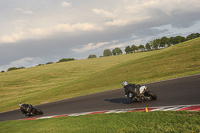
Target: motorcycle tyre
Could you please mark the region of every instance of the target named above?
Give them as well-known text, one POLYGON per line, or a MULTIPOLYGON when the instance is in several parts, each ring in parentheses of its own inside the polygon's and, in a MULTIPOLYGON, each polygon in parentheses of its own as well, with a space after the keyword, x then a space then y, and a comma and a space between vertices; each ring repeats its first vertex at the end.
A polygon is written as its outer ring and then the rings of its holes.
POLYGON ((38 115, 43 115, 43 111, 39 109, 35 109, 35 114, 38 115))
POLYGON ((157 99, 157 95, 153 92, 152 91, 148 91, 143 94, 146 96, 152 97, 151 98, 151 100, 156 100, 157 99))

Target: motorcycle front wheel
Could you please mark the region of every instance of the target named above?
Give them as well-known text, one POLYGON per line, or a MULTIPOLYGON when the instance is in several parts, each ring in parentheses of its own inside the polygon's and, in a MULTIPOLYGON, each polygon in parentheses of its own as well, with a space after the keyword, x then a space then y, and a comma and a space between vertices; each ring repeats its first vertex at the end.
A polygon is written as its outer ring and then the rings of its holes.
POLYGON ((43 113, 43 111, 39 109, 35 109, 35 114, 38 115, 42 115, 43 113))
POLYGON ((157 99, 157 95, 153 92, 152 91, 148 91, 144 93, 144 95, 150 97, 152 101, 153 100, 156 100, 157 99))

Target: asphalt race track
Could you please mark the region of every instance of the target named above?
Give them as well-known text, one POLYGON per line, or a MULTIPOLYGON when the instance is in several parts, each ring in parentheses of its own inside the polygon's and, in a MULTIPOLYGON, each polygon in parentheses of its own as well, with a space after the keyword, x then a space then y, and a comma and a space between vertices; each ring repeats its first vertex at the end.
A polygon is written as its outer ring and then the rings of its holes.
MULTIPOLYGON (((130 103, 129 99, 124 97, 124 89, 119 89, 98 93, 84 96, 68 99, 40 105, 35 107, 43 110, 44 114, 42 116, 46 116, 64 114, 78 113, 94 111, 110 110, 117 109, 126 109, 130 108, 149 107, 167 106, 176 105, 183 105, 200 104, 200 75, 195 75, 193 76, 185 77, 181 78, 152 83, 144 84, 148 86, 149 90, 153 91, 157 94, 158 98, 156 101, 147 101, 135 103, 130 103)), ((22 119, 27 118, 18 110, 9 111, 9 112, 0 113, 0 122, 10 120, 22 119)))

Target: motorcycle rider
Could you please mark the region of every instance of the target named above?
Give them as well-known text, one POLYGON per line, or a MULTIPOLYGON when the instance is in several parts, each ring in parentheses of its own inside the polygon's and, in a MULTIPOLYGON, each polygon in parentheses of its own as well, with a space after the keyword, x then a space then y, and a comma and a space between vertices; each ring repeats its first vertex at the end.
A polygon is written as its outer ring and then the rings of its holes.
POLYGON ((129 85, 127 81, 124 81, 122 84, 123 88, 124 86, 125 92, 125 96, 128 97, 132 97, 132 94, 137 94, 135 95, 139 94, 139 89, 141 86, 140 85, 132 84, 130 83, 129 85))
MULTIPOLYGON (((138 99, 137 97, 140 93, 140 89, 141 85, 131 84, 132 83, 128 84, 127 81, 124 81, 122 84, 123 88, 124 86, 125 92, 125 96, 129 98, 133 97, 137 98, 137 102, 138 101, 141 101, 141 99, 138 99)), ((151 98, 150 97, 144 96, 144 100, 151 100, 151 98)))
POLYGON ((23 115, 24 113, 26 117, 27 115, 27 117, 33 115, 33 106, 29 104, 25 104, 19 103, 19 105, 20 109, 23 115))

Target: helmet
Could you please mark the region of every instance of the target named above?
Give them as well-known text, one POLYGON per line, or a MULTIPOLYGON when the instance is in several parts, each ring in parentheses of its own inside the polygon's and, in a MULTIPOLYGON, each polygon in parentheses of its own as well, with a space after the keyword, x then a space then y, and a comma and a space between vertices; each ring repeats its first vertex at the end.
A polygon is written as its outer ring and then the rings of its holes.
POLYGON ((124 81, 122 84, 123 88, 124 87, 129 84, 127 82, 127 81, 124 81))
POLYGON ((19 103, 19 107, 23 106, 22 105, 22 103, 19 103))

